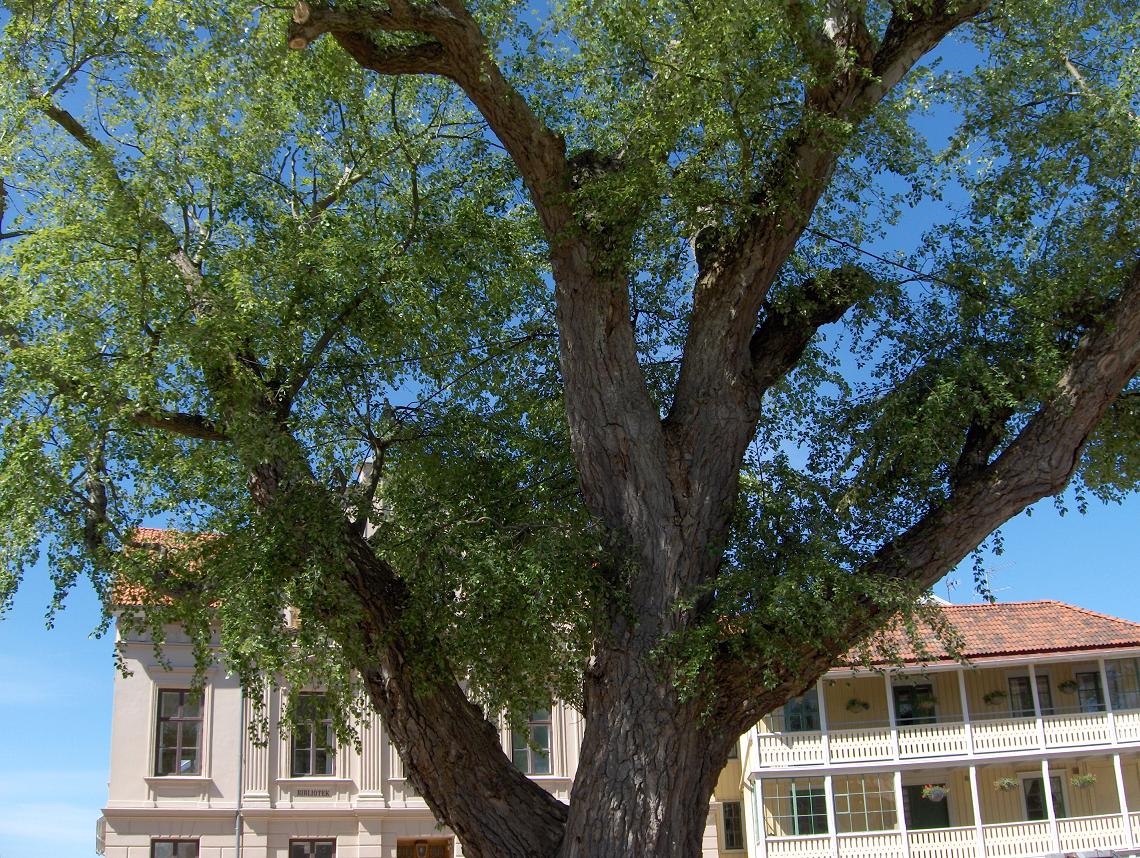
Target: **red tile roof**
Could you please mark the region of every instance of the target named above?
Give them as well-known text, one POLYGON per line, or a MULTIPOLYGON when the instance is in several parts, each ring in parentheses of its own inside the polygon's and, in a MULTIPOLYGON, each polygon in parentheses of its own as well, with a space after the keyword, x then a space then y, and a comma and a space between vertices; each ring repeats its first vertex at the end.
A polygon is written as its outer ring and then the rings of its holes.
MULTIPOLYGON (((940 605, 939 609, 961 638, 961 655, 968 659, 1120 648, 1140 647, 1140 624, 1113 617, 1053 600, 962 605, 940 605)), ((945 646, 931 630, 923 627, 921 638, 929 653, 926 662, 951 660, 945 646)), ((912 645, 901 645, 900 656, 905 663, 921 661, 912 645)))
MULTIPOLYGON (((208 534, 195 534, 177 530, 143 527, 138 527, 129 533, 127 549, 138 549, 163 552, 167 550, 176 550, 190 546, 194 541, 212 537, 208 534)), ((141 583, 119 580, 113 588, 112 597, 113 604, 118 607, 141 606, 153 601, 153 595, 148 587, 141 583)), ((168 603, 170 598, 163 595, 158 601, 168 603)))

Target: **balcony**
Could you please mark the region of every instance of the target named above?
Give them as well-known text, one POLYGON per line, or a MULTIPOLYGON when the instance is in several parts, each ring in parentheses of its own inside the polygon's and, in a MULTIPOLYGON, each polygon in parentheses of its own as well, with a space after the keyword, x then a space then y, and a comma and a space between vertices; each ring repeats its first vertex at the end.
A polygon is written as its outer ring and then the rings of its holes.
POLYGON ((1038 856, 1132 849, 1140 845, 1140 812, 1130 811, 1140 803, 1140 753, 1006 760, 927 768, 909 773, 901 770, 825 775, 817 773, 783 774, 757 780, 750 817, 763 827, 761 855, 771 858, 973 858, 1034 858, 1038 856))
POLYGON ((1113 676, 1111 662, 1107 673, 1103 662, 1035 665, 1032 678, 1014 668, 962 669, 925 676, 852 676, 821 681, 815 690, 795 704, 765 718, 753 735, 754 753, 748 763, 754 771, 867 763, 984 757, 1001 754, 1115 746, 1140 742, 1140 694, 1123 695, 1103 677, 1113 676), (1101 690, 1106 687, 1113 689, 1113 701, 1101 690))
MULTIPOLYGON (((941 858, 976 858, 978 851, 978 831, 972 826, 908 832, 904 846, 904 836, 896 831, 836 835, 836 849, 841 858, 941 858)), ((987 858, 1031 858, 1055 853, 1048 822, 1019 822, 985 825, 981 827, 982 847, 987 858)), ((1125 839, 1120 815, 1112 814, 1057 820, 1058 835, 1061 853, 1124 848, 1125 839)), ((766 843, 768 858, 833 858, 830 837, 817 835, 808 837, 785 837, 769 838, 766 843)), ((1138 841, 1140 843, 1140 812, 1129 815, 1138 841)))

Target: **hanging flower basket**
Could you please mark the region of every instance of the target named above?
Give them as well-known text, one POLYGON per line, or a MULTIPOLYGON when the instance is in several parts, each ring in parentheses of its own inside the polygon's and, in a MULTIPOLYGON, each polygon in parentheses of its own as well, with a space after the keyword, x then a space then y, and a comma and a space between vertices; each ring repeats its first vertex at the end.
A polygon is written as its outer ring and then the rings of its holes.
POLYGON ((1070 784, 1074 787, 1083 789, 1093 786, 1097 781, 1096 775, 1092 773, 1086 773, 1082 774, 1075 774, 1070 779, 1070 784))
POLYGON ((999 689, 988 692, 983 695, 983 700, 986 705, 998 705, 1006 699, 1007 695, 1005 691, 999 689))
POLYGON ((941 802, 948 796, 948 789, 942 785, 936 785, 928 784, 923 787, 921 795, 924 799, 936 802, 941 802))
POLYGON ((870 706, 869 702, 858 698, 850 698, 846 704, 846 709, 851 712, 867 711, 870 706))
POLYGON ((1018 787, 1018 783, 1017 779, 1010 777, 999 777, 994 782, 994 787, 999 791, 1006 792, 1014 790, 1018 787))
POLYGON ((1078 685, 1076 681, 1070 679, 1060 682, 1057 687, 1059 691, 1068 694, 1072 694, 1076 692, 1078 688, 1078 685))

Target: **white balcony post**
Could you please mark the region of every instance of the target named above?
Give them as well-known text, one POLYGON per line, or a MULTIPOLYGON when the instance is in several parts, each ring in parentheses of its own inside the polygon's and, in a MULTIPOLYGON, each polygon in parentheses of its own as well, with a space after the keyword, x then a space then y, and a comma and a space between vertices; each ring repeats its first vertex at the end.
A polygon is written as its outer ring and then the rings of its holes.
POLYGON ((1102 693, 1104 697, 1105 710, 1110 732, 1110 738, 1113 745, 1118 744, 1118 739, 1114 712, 1108 685, 1105 662, 1103 658, 1098 658, 1098 668, 1102 693))
POLYGON ((968 704, 968 698, 964 675, 964 671, 960 668, 956 671, 958 684, 964 729, 967 747, 967 752, 971 757, 975 754, 972 722, 968 704))
POLYGON ((910 858, 910 849, 909 836, 907 828, 901 770, 895 770, 893 774, 893 782, 897 812, 897 826, 901 837, 903 858, 910 858))
POLYGON ((767 828, 764 813, 762 778, 757 778, 753 783, 753 806, 757 836, 755 840, 757 847, 757 858, 767 858, 767 828))
POLYGON ((893 759, 899 760, 900 756, 900 747, 898 730, 891 678, 889 671, 884 671, 883 675, 885 688, 889 725, 892 747, 893 759))
POLYGON ((1046 805, 1048 827, 1053 851, 1060 853, 1060 842, 1055 809, 1052 794, 1049 761, 1043 758, 1041 764, 1044 794, 1046 805))
POLYGON ((1135 847, 1135 841, 1132 829, 1123 774, 1121 757, 1119 753, 1113 755, 1113 764, 1121 818, 1124 828, 1126 846, 1131 849, 1135 847))
POLYGON ((831 759, 829 735, 829 724, 827 714, 827 709, 825 691, 823 679, 819 678, 816 684, 817 701, 820 721, 823 762, 825 766, 831 765, 831 759))
POLYGON ((839 858, 839 848, 838 843, 832 774, 824 776, 825 798, 825 803, 827 815, 828 831, 830 842, 830 850, 833 858, 839 858))
POLYGON ((1031 694, 1033 700, 1034 710, 1035 724, 1038 737, 1039 746, 1043 751, 1046 746, 1042 711, 1039 698, 1039 691, 1037 681, 1035 664, 1028 665, 1031 694))
POLYGON ((977 858, 985 858, 985 849, 983 823, 981 817, 981 809, 978 785, 977 768, 974 764, 969 769, 969 775, 971 794, 971 803, 973 815, 975 832, 975 849, 977 858))

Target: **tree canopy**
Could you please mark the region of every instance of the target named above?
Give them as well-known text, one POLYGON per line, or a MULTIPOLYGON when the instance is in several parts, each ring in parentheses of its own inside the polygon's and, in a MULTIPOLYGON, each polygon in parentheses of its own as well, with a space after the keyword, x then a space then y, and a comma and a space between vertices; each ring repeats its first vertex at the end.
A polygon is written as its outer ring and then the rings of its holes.
POLYGON ((956 0, 719 3, 714 0, 564 0, 537 11, 508 0, 301 3, 289 11, 239 2, 8 0, 0 69, 0 607, 8 605, 23 574, 46 549, 60 595, 87 574, 111 609, 114 586, 133 581, 150 596, 123 619, 155 628, 174 621, 196 631, 205 657, 211 627, 219 628, 222 658, 250 683, 266 672, 299 686, 319 678, 349 715, 362 694, 387 717, 416 784, 473 855, 688 855, 699 819, 673 823, 704 801, 736 735, 900 611, 1012 515, 1074 481, 1081 492, 1118 500, 1140 479, 1140 196, 1140 69, 1134 4, 956 0), (587 735, 574 810, 541 797, 473 737, 484 712, 524 713, 555 695, 586 709, 587 735), (651 773, 621 819, 584 829, 624 786, 607 781, 606 757, 651 773), (196 534, 170 552, 136 537, 148 523, 196 534), (446 778, 432 764, 433 741, 472 747, 446 778), (533 812, 529 823, 485 810, 497 789, 533 812), (423 712, 458 725, 452 733, 424 734, 423 712), (656 731, 626 730, 653 705, 656 731), (659 752, 692 777, 665 778, 659 752), (299 630, 280 622, 285 607, 301 610, 299 630))

